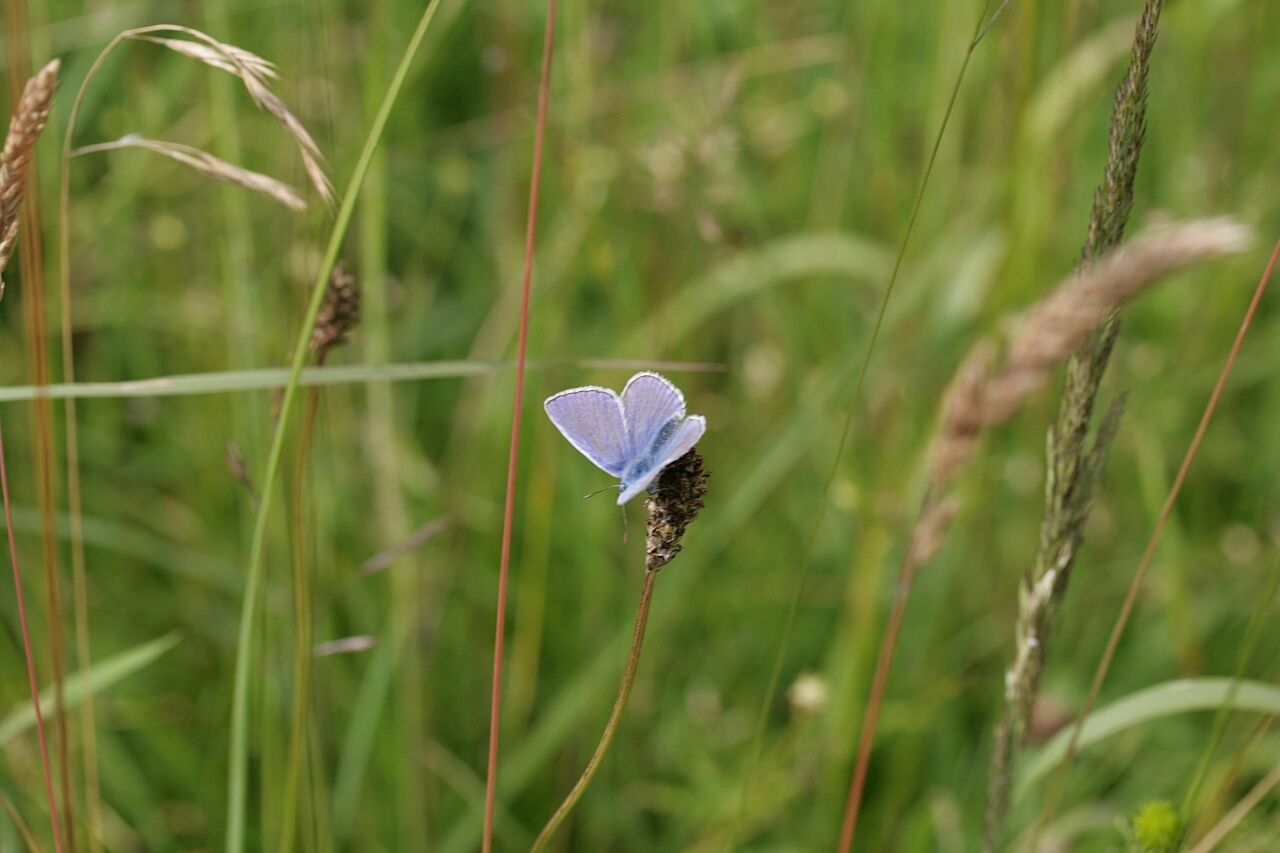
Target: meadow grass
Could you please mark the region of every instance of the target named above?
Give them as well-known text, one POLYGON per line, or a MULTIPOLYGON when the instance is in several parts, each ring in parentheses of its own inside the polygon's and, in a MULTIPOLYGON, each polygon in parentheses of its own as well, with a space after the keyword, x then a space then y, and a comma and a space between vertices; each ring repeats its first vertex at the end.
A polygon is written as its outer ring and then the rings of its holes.
MULTIPOLYGON (((166 850, 237 848, 320 850, 479 850, 483 829, 490 664, 532 139, 545 4, 441 1, 351 208, 351 232, 325 256, 334 213, 314 191, 298 145, 224 70, 152 43, 111 54, 85 92, 75 146, 140 136, 185 145, 293 188, 311 203, 303 213, 134 147, 77 156, 68 175, 67 292, 37 288, 19 247, 0 309, 0 409, 40 687, 52 698, 52 632, 64 638, 68 761, 52 754, 55 785, 65 766, 79 849, 166 850), (291 374, 316 281, 339 253, 363 290, 363 322, 321 368, 291 374), (280 432, 278 483, 307 483, 260 518, 256 607, 241 610, 280 394, 292 382, 293 413, 318 381, 308 459, 297 456, 298 429, 280 432), (311 659, 305 725, 297 721, 300 577, 314 643, 371 635, 373 648, 311 659), (42 599, 44 540, 70 595, 59 615, 42 599), (242 659, 243 724, 231 725, 237 653, 242 659), (233 728, 243 783, 228 790, 233 728), (414 547, 413 532, 442 517, 448 524, 414 547), (381 572, 359 567, 384 552, 400 555, 381 572), (92 749, 99 778, 92 794, 84 761, 92 749), (93 745, 82 733, 91 697, 93 745)), ((669 372, 711 427, 698 448, 715 477, 707 505, 657 586, 635 682, 608 755, 550 850, 830 850, 835 844, 896 566, 929 474, 925 458, 944 391, 969 348, 1074 270, 1107 151, 1108 124, 1141 4, 1130 0, 1011 2, 968 65, 834 475, 830 465, 885 288, 981 2, 925 4, 807 2, 560 5, 527 344, 526 404, 573 384, 617 385, 644 363, 669 372), (774 699, 759 714, 818 502, 825 503, 774 699), (758 718, 763 731, 744 809, 742 778, 758 718)), ((1264 699, 1280 668, 1265 591, 1276 567, 1278 315, 1264 299, 1154 558, 1045 837, 1084 851, 1122 848, 1121 825, 1145 803, 1196 795, 1185 849, 1229 824, 1218 850, 1268 850, 1280 833, 1272 776, 1280 748, 1264 699), (1187 679, 1208 698, 1179 706, 1167 686, 1187 679), (1125 711, 1133 725, 1094 730, 1125 711)), ((988 767, 1024 570, 1037 552, 1050 391, 991 433, 953 489, 962 509, 912 594, 869 763, 855 850, 973 850, 982 838, 988 767)), ((516 482, 494 850, 527 850, 585 765, 608 716, 629 645, 643 548, 604 499, 581 500, 605 480, 528 405, 516 482)), ((1020 768, 1062 756, 1054 727, 1082 708, 1131 578, 1266 258, 1262 248, 1180 274, 1128 308, 1101 395, 1128 397, 1062 608, 1020 768)), ((35 169, 44 241, 56 261, 57 142, 93 59, 120 31, 162 23, 189 26, 276 63, 275 90, 344 185, 424 5, 405 1, 170 4, 54 1, 30 5, 23 31, 32 66, 60 57, 63 87, 35 169)), ((1280 230, 1280 155, 1273 141, 1280 8, 1228 0, 1169 4, 1152 58, 1145 146, 1133 190, 1132 234, 1156 219, 1233 214, 1269 243, 1280 230)), ((0 597, 11 653, 0 657, 0 851, 53 846, 31 722, 14 599, 0 597)), ((1004 839, 1015 848, 1043 813, 1051 771, 1013 790, 1004 839)), ((22 49, 5 30, 4 61, 22 49)))

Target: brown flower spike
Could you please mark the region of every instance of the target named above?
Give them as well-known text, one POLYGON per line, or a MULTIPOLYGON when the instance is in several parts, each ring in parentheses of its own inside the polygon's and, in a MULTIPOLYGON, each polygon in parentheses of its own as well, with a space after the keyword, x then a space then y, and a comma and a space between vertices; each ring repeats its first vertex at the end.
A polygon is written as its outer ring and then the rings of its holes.
POLYGON ((343 263, 338 263, 331 274, 326 293, 314 326, 310 347, 312 352, 322 357, 335 346, 345 343, 349 332, 360 322, 360 291, 353 276, 343 263))
POLYGON ((672 560, 682 549, 681 540, 688 526, 696 517, 703 506, 710 474, 705 468, 701 457, 695 448, 663 469, 652 492, 645 500, 649 515, 646 527, 646 571, 656 572, 672 560))

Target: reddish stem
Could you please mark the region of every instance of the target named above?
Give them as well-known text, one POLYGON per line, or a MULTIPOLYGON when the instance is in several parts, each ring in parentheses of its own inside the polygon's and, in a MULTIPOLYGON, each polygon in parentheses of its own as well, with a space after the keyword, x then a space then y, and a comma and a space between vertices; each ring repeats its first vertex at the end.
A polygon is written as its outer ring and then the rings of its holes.
POLYGON ((899 573, 891 612, 884 630, 861 731, 855 764, 845 808, 838 848, 839 853, 849 853, 854 837, 872 749, 894 655, 903 623, 915 572, 913 549, 908 545, 899 573))
POLYGON ((30 692, 35 716, 44 781, 54 838, 55 850, 61 853, 63 845, 57 806, 53 791, 47 740, 41 709, 29 628, 26 612, 13 524, 2 431, 0 431, 0 494, 2 498, 8 537, 8 543, 30 692))
POLYGON ((483 853, 491 852, 496 797, 499 741, 502 668, 507 596, 519 451, 519 443, 526 360, 531 284, 538 204, 556 12, 556 0, 548 0, 537 110, 528 210, 516 363, 515 383, 496 608, 485 807, 482 841, 483 853))
POLYGON ((1280 258, 1280 241, 1278 241, 1260 278, 1195 432, 1188 447, 1130 584, 1125 600, 1093 679, 1088 696, 1075 722, 1044 811, 1034 830, 1030 850, 1036 851, 1040 834, 1051 821, 1063 790, 1070 765, 1074 757, 1085 722, 1096 702, 1150 566, 1157 546, 1201 444, 1265 291, 1280 258))

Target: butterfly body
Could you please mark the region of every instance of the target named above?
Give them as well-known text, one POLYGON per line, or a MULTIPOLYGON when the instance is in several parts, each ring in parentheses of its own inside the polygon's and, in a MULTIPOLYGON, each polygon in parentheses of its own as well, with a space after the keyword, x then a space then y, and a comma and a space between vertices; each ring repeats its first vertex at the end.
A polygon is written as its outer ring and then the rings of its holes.
POLYGON ((705 432, 705 418, 697 415, 686 416, 683 394, 671 383, 657 373, 641 372, 630 378, 620 395, 610 389, 594 386, 569 389, 548 398, 543 404, 548 416, 570 443, 598 467, 622 481, 618 502, 622 505, 650 487, 663 468, 689 451, 705 432))

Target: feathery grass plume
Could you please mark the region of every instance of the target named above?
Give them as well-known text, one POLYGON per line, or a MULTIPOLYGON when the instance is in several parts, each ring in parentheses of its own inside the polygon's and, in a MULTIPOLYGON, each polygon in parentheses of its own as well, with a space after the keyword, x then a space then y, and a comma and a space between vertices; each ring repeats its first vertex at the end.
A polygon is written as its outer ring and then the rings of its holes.
MULTIPOLYGON (((47 123, 54 93, 57 87, 60 62, 55 59, 48 63, 28 81, 12 115, 0 159, 0 274, 4 270, 16 247, 19 222, 19 212, 26 186, 26 178, 34 146, 47 123)), ((4 290, 4 280, 0 277, 0 297, 4 290)))
POLYGON ((536 838, 529 853, 541 853, 575 806, 599 769, 618 728, 633 685, 643 644, 654 584, 660 570, 674 559, 682 549, 682 539, 687 529, 703 507, 710 475, 695 448, 664 468, 646 498, 647 507, 645 576, 629 654, 615 701, 601 738, 580 778, 536 838))
POLYGON ((201 149, 180 143, 149 139, 137 134, 129 134, 117 140, 84 146, 73 151, 72 156, 129 148, 140 148, 163 156, 183 164, 207 177, 233 184, 263 195, 299 212, 306 209, 306 203, 295 189, 272 177, 237 166, 201 149))
MULTIPOLYGON (((1105 317, 1167 274, 1210 258, 1241 251, 1249 245, 1250 230, 1233 220, 1225 217, 1154 226, 1091 266, 1077 273, 1028 311, 1008 337, 1003 366, 996 368, 996 350, 989 342, 978 343, 962 363, 946 395, 939 426, 928 452, 928 493, 908 551, 906 580, 936 552, 955 507, 945 495, 946 488, 974 455, 978 441, 986 430, 1009 420, 1035 390, 1044 385, 1056 365, 1073 353, 1105 317)), ((1114 430, 1115 411, 1103 430, 1114 430)), ((1059 572, 1047 571, 1050 586, 1059 572)))
MULTIPOLYGON (((1155 226, 1062 283, 1050 295, 1030 309, 1008 336, 1002 365, 997 366, 997 349, 989 342, 979 342, 964 360, 944 397, 940 422, 927 452, 927 489, 899 570, 896 592, 874 673, 849 796, 850 804, 859 804, 892 660, 915 575, 938 551, 960 504, 947 490, 975 453, 984 432, 1009 420, 1035 391, 1047 381, 1056 365, 1076 351, 1103 318, 1169 273, 1207 259, 1242 250, 1249 244, 1249 229, 1224 217, 1155 226)), ((856 808, 846 811, 844 837, 857 816, 856 808)))
MULTIPOLYGON (((1012 765, 1025 731, 1038 686, 1048 638, 1063 596, 1110 442, 1123 409, 1123 398, 1112 403, 1091 446, 1087 439, 1098 392, 1118 333, 1118 318, 1108 316, 1083 347, 1069 359, 1057 419, 1047 435, 1045 502, 1036 559, 1020 582, 1020 605, 1015 631, 1018 650, 1005 678, 1005 706, 993 746, 984 831, 984 848, 996 849, 1007 813, 1012 765)), ((1081 262, 1086 265, 1121 241, 1132 206, 1134 181, 1146 130, 1146 105, 1150 60, 1157 38, 1163 0, 1147 0, 1135 31, 1128 70, 1115 94, 1103 180, 1095 192, 1081 262)))
POLYGON ((310 133, 279 97, 271 90, 269 81, 278 78, 273 63, 245 49, 219 41, 194 28, 168 25, 129 30, 125 35, 136 40, 149 41, 237 76, 254 102, 278 121, 294 139, 311 183, 327 204, 333 204, 333 189, 324 169, 324 157, 310 133), (173 31, 189 36, 197 41, 161 37, 150 34, 158 31, 173 31))

